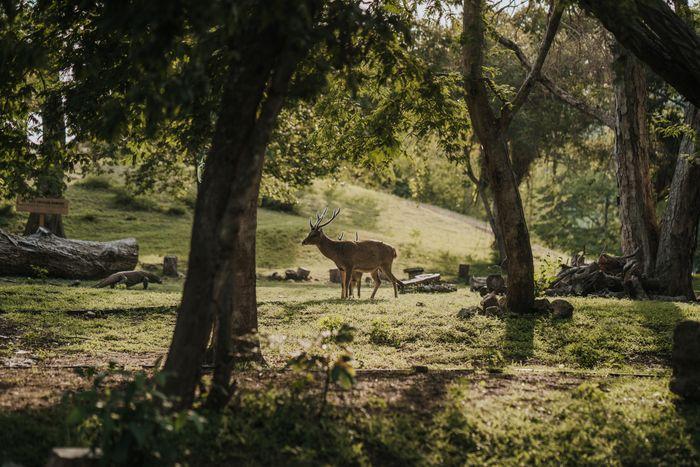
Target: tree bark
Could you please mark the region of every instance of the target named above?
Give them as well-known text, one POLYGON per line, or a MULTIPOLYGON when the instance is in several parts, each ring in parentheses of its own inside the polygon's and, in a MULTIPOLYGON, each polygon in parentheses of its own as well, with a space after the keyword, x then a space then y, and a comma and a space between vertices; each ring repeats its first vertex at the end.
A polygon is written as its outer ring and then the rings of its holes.
MULTIPOLYGON (((66 133, 65 118, 63 110, 62 96, 58 93, 48 92, 42 108, 42 140, 40 148, 42 158, 44 163, 43 172, 37 175, 36 187, 40 196, 50 198, 59 198, 63 196, 64 188, 64 173, 62 162, 65 156, 66 144, 66 133)), ((43 227, 59 237, 66 237, 61 214, 45 214, 45 221, 43 227)), ((40 214, 31 212, 25 225, 24 235, 30 235, 36 232, 39 227, 40 214)))
POLYGON ((618 44, 613 46, 614 60, 613 64, 616 113, 615 133, 616 137, 615 152, 617 167, 617 178, 620 203, 619 208, 621 224, 621 242, 623 255, 629 255, 639 248, 637 258, 643 266, 644 273, 650 276, 654 273, 658 243, 658 225, 656 217, 652 185, 649 171, 650 143, 646 114, 647 90, 644 66, 633 55, 618 44))
POLYGON ((250 54, 230 66, 226 89, 222 95, 219 114, 197 199, 189 260, 189 267, 180 310, 164 370, 171 375, 165 388, 167 393, 178 398, 182 407, 191 405, 214 318, 218 320, 215 350, 215 374, 208 404, 215 407, 225 404, 230 396, 230 377, 236 344, 232 339, 257 332, 257 316, 255 286, 255 240, 257 199, 265 149, 296 61, 289 59, 295 55, 283 48, 283 43, 261 45, 256 42, 246 48, 250 54))
POLYGON ((613 33, 618 41, 696 106, 700 106, 700 39, 691 26, 687 24, 662 0, 578 0, 580 5, 599 19, 606 29, 613 33))
POLYGON ((108 242, 97 242, 77 240, 68 240, 57 236, 45 229, 28 236, 15 236, 0 230, 0 275, 34 275, 37 267, 46 269, 50 277, 77 279, 102 278, 117 272, 134 270, 138 261, 138 243, 132 238, 108 242))
POLYGON ((463 0, 463 24, 462 51, 464 83, 467 105, 473 129, 483 148, 485 156, 485 164, 489 185, 494 197, 496 227, 502 232, 507 275, 507 308, 515 313, 526 313, 532 310, 534 303, 534 266, 529 234, 516 178, 511 165, 505 134, 513 117, 526 100, 540 73, 563 13, 563 3, 553 6, 546 31, 536 59, 526 78, 518 90, 512 102, 502 106, 500 118, 496 116, 491 106, 482 70, 485 43, 483 14, 484 10, 484 0, 463 0))
POLYGON ((693 258, 697 244, 698 226, 700 219, 700 160, 696 146, 700 133, 700 110, 688 102, 685 114, 685 122, 692 130, 692 134, 684 134, 680 147, 667 205, 661 225, 661 234, 656 265, 656 275, 665 286, 667 296, 685 296, 689 299, 695 299, 692 284, 692 274, 693 258))

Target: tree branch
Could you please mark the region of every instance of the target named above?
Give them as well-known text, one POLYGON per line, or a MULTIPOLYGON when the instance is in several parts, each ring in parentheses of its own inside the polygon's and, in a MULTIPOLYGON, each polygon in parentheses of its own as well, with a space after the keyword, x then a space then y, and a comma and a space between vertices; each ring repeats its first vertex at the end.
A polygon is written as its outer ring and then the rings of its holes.
MULTIPOLYGON (((615 122, 613 116, 600 107, 588 104, 584 101, 577 98, 567 91, 559 86, 547 76, 540 72, 537 79, 549 92, 563 102, 575 108, 581 112, 595 119, 600 123, 608 127, 614 128, 615 122)), ((493 30, 492 33, 497 42, 504 47, 513 51, 523 67, 530 73, 532 66, 519 45, 510 39, 493 30)))
POLYGON ((549 19, 546 31, 539 49, 537 57, 527 76, 517 92, 515 97, 512 102, 502 107, 499 123, 500 127, 505 130, 511 122, 514 116, 526 100, 541 72, 542 67, 552 44, 562 17, 565 7, 563 2, 555 0, 550 6, 549 19))

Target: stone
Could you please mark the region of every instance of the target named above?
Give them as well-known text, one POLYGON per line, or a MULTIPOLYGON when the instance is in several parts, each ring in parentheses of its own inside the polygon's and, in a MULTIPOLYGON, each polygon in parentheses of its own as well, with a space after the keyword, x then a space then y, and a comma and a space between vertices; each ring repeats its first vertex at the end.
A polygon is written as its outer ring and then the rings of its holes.
POLYGON ((549 314, 552 310, 552 306, 547 298, 539 298, 534 300, 533 310, 538 313, 545 314, 549 314))
POLYGON ((499 303, 498 298, 494 292, 491 292, 482 299, 481 303, 481 307, 485 309, 493 306, 498 307, 499 303))
POLYGON ((557 299, 551 302, 552 314, 553 318, 567 319, 571 318, 573 315, 574 306, 571 303, 565 300, 561 299, 557 299))
POLYGON ((472 307, 464 308, 460 309, 457 314, 457 317, 461 319, 468 319, 480 313, 481 309, 479 307, 473 306, 472 307))
POLYGON ((93 451, 89 448, 75 447, 57 447, 52 450, 46 466, 49 467, 87 467, 100 465, 100 458, 103 456, 99 448, 93 451))
POLYGON ((684 399, 690 401, 700 401, 700 322, 687 320, 677 324, 674 330, 671 361, 673 371, 670 386, 670 390, 684 399))
POLYGON ((163 275, 170 277, 178 277, 178 272, 177 268, 178 264, 178 256, 168 255, 164 256, 163 263, 163 275))

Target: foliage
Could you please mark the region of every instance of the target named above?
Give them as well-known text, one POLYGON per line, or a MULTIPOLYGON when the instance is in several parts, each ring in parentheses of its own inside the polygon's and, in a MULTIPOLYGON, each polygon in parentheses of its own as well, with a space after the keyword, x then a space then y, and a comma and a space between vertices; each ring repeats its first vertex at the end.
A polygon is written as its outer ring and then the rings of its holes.
POLYGON ((93 369, 79 370, 78 374, 91 380, 92 389, 69 395, 69 405, 73 407, 66 420, 93 448, 101 450, 103 463, 107 465, 169 465, 180 461, 188 455, 181 441, 182 432, 202 433, 205 419, 193 410, 174 411, 172 402, 158 389, 165 383, 166 375, 160 371, 151 376, 139 371, 133 374, 111 364, 107 370, 99 371, 93 369), (116 382, 118 377, 125 378, 124 382, 116 382))

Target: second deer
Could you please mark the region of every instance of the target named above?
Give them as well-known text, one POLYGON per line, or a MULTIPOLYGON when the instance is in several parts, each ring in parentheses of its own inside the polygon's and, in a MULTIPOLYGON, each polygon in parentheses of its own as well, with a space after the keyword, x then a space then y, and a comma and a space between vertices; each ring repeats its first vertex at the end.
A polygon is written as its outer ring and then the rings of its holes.
MULTIPOLYGON (((363 272, 359 271, 355 271, 350 280, 349 292, 349 296, 353 298, 353 291, 356 286, 357 289, 358 298, 362 297, 361 296, 361 284, 363 272)), ((339 270, 341 275, 341 289, 343 288, 345 283, 344 279, 345 275, 345 271, 339 270)), ((342 241, 344 236, 344 232, 341 232, 338 237, 338 241, 342 241)), ((357 232, 355 234, 355 243, 359 242, 359 236, 357 232)), ((368 281, 369 284, 369 278, 368 281)))
POLYGON ((333 261, 341 272, 342 276, 342 283, 341 298, 348 298, 350 283, 355 272, 371 273, 374 283, 374 288, 370 298, 374 298, 377 290, 381 283, 379 275, 379 270, 391 280, 394 290, 394 296, 398 297, 397 285, 403 286, 402 282, 394 276, 391 270, 393 261, 397 256, 396 250, 391 246, 379 241, 369 240, 354 242, 350 241, 334 240, 325 235, 322 229, 333 221, 340 214, 340 209, 336 209, 330 219, 324 222, 324 218, 327 212, 327 208, 320 215, 316 214, 316 223, 309 219, 310 230, 306 238, 302 241, 302 245, 316 245, 322 254, 333 261))

